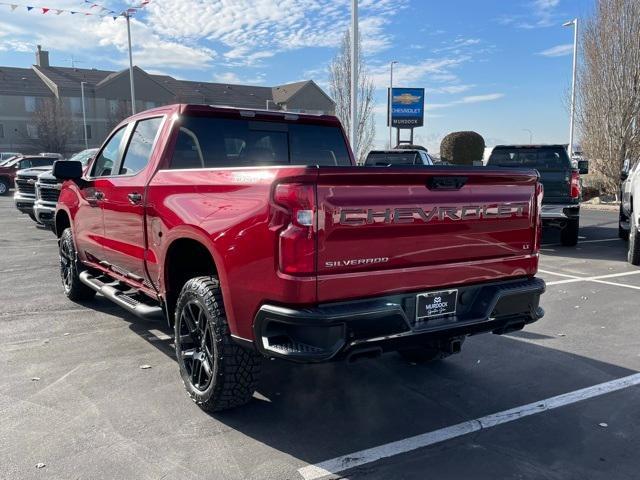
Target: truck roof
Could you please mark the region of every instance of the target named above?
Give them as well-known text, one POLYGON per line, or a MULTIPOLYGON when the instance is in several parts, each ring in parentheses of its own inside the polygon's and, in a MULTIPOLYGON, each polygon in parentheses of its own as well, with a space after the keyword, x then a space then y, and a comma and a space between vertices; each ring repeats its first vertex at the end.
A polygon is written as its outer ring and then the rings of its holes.
POLYGON ((501 144, 494 147, 494 149, 501 148, 526 148, 530 149, 535 148, 566 148, 566 145, 558 144, 501 144))

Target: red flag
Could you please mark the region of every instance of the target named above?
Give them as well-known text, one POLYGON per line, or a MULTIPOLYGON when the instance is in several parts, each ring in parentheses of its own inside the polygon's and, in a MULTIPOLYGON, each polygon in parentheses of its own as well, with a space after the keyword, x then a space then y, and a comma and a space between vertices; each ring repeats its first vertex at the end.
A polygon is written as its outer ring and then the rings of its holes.
POLYGON ((42 14, 46 14, 50 9, 51 8, 41 8, 42 12, 42 14))

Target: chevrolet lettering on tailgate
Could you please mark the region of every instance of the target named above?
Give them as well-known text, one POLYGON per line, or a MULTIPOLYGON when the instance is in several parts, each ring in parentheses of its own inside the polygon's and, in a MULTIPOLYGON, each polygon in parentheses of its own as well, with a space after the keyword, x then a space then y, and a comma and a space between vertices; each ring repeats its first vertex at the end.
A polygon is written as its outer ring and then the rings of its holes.
POLYGON ((338 223, 344 225, 361 225, 379 223, 414 223, 415 221, 427 223, 437 220, 441 221, 448 219, 453 221, 498 218, 524 217, 528 216, 529 203, 520 202, 518 203, 507 203, 461 206, 435 206, 430 209, 426 209, 419 207, 395 208, 348 208, 337 210, 334 220, 338 219, 338 223))

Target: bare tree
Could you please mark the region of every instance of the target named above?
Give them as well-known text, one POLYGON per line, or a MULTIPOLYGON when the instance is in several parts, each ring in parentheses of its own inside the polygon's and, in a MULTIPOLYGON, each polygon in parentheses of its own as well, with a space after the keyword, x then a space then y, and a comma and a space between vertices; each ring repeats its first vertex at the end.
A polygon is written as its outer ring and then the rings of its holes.
POLYGON ((581 39, 583 58, 580 67, 578 81, 577 119, 581 134, 583 151, 592 162, 592 169, 598 176, 604 191, 611 194, 617 194, 619 173, 625 158, 637 158, 640 154, 640 2, 636 0, 597 0, 594 15, 585 21, 581 39))
POLYGON ((69 112, 65 107, 61 99, 54 98, 45 98, 39 102, 37 107, 33 114, 33 121, 37 131, 37 136, 31 138, 31 142, 40 149, 47 152, 66 153, 67 145, 73 133, 73 123, 69 112))
MULTIPOLYGON (((355 157, 359 164, 363 163, 373 144, 375 134, 374 115, 374 86, 368 75, 362 56, 360 54, 357 64, 359 81, 358 88, 358 121, 356 146, 352 145, 355 157)), ((346 132, 350 132, 351 72, 351 59, 350 32, 346 31, 344 35, 338 52, 330 64, 330 93, 336 104, 336 115, 340 120, 346 132)))

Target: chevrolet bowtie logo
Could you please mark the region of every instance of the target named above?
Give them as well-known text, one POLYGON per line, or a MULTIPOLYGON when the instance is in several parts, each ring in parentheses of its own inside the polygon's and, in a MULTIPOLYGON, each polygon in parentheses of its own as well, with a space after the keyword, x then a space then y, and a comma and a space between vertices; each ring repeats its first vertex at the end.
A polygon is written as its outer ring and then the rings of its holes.
POLYGON ((36 180, 32 179, 28 179, 27 182, 28 184, 32 185, 36 183, 36 180))
POLYGON ((402 104, 407 105, 413 104, 419 101, 421 97, 407 93, 402 93, 404 94, 394 96, 393 99, 394 103, 398 103, 402 104))

